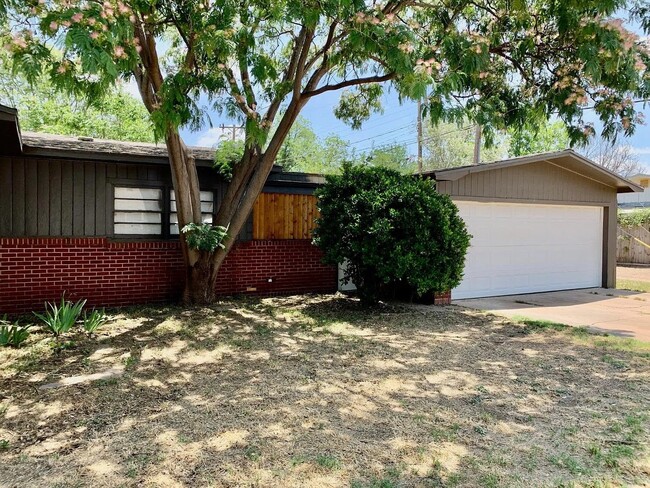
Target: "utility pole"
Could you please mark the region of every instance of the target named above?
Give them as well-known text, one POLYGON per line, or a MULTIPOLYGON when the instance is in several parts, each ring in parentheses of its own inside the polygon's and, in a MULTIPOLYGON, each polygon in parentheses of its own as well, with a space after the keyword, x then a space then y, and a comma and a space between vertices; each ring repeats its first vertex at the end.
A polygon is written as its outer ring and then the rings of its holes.
POLYGON ((421 98, 418 98, 417 105, 417 148, 418 154, 417 158, 418 166, 418 173, 421 174, 423 170, 423 160, 422 135, 422 107, 421 98))
POLYGON ((480 164, 481 158, 480 154, 481 144, 481 126, 477 124, 475 126, 475 134, 474 151, 473 164, 476 165, 480 164))
POLYGON ((221 124, 220 127, 224 133, 227 129, 232 131, 232 141, 236 140, 236 130, 240 130, 244 127, 233 125, 227 125, 221 124))

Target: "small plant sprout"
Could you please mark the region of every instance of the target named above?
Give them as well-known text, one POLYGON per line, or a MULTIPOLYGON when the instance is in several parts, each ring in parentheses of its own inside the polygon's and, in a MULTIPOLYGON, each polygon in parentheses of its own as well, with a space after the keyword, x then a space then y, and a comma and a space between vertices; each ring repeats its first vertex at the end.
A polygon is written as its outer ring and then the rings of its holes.
POLYGON ((45 307, 46 309, 44 314, 34 313, 34 315, 42 321, 53 335, 57 337, 61 334, 69 331, 78 319, 87 300, 80 300, 73 304, 72 302, 66 301, 63 295, 60 305, 53 303, 46 302, 45 307))
POLYGON ((84 311, 83 322, 83 327, 86 333, 90 335, 94 334, 99 327, 106 323, 108 319, 105 313, 104 309, 99 310, 93 309, 90 313, 84 311))
POLYGON ((16 322, 12 323, 8 321, 6 315, 0 320, 0 346, 10 346, 18 348, 29 336, 29 330, 28 332, 29 325, 25 326, 21 326, 16 322))

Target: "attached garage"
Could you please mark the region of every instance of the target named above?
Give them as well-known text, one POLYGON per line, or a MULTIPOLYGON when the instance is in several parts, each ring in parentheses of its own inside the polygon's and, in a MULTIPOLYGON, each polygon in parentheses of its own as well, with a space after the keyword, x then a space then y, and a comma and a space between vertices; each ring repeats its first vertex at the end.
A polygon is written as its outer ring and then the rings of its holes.
POLYGON ((436 180, 438 191, 450 195, 457 205, 472 237, 462 283, 452 291, 452 297, 458 299, 595 287, 614 287, 616 280, 616 214, 618 193, 641 191, 640 187, 606 170, 571 150, 506 160, 499 162, 435 171, 427 174, 436 180))

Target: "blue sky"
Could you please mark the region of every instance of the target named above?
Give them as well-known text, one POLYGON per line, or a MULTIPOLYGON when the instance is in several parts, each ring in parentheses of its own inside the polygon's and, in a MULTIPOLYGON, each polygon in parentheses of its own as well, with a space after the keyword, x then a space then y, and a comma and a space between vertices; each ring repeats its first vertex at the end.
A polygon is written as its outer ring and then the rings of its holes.
MULTIPOLYGON (((353 130, 334 116, 333 111, 338 101, 339 93, 329 93, 312 99, 303 110, 302 116, 310 122, 315 132, 322 138, 330 134, 337 134, 358 151, 368 150, 374 146, 380 146, 393 143, 405 144, 410 154, 414 157, 417 151, 416 104, 410 101, 401 104, 394 92, 385 95, 383 100, 384 112, 371 117, 360 130, 353 130)), ((214 145, 221 139, 222 131, 217 127, 223 123, 228 125, 234 122, 212 113, 213 128, 206 127, 197 132, 183 131, 183 136, 189 145, 214 145)), ((650 125, 638 126, 636 133, 631 138, 623 138, 622 143, 630 145, 641 163, 650 171, 650 125)), ((638 109, 643 112, 650 121, 650 106, 637 105, 638 109)))

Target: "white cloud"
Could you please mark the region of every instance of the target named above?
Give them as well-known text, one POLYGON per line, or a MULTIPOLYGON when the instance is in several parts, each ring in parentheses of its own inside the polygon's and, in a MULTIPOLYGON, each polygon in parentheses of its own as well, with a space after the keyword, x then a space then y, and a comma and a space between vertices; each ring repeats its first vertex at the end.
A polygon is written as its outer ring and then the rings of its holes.
MULTIPOLYGON (((213 147, 222 141, 232 139, 233 135, 233 129, 231 128, 212 127, 202 132, 199 136, 196 142, 196 146, 213 147)), ((243 131, 237 127, 235 130, 235 139, 239 140, 243 140, 243 131)))
POLYGON ((650 146, 636 147, 631 146, 631 153, 640 156, 649 156, 650 154, 650 146))

